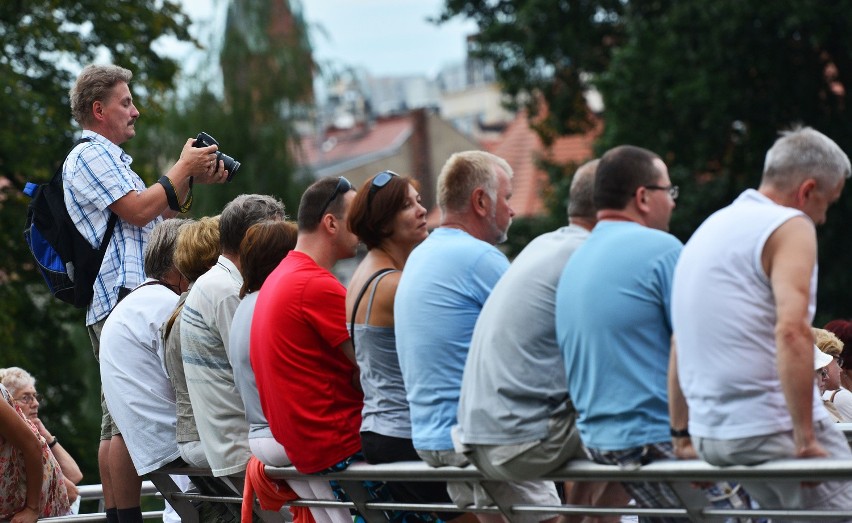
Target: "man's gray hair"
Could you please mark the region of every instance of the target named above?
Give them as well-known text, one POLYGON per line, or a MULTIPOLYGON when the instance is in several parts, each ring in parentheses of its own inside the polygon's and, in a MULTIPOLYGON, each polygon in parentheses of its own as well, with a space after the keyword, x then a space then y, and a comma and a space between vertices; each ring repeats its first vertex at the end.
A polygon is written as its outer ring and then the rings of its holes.
POLYGON ((513 173, 512 168, 505 160, 491 153, 473 150, 455 153, 445 163, 439 175, 437 184, 438 196, 438 204, 442 211, 464 211, 469 204, 470 195, 478 188, 482 187, 492 201, 496 201, 498 186, 497 168, 503 169, 511 180, 513 173))
POLYGON ((226 205, 221 214, 219 223, 220 233, 220 242, 223 252, 234 254, 239 253, 240 245, 249 227, 264 220, 275 219, 287 220, 284 204, 271 196, 258 194, 244 194, 238 196, 226 205))
POLYGON ((569 217, 581 217, 593 219, 596 217, 596 208, 594 202, 595 173, 600 159, 594 159, 580 166, 576 171, 572 179, 569 191, 569 195, 567 211, 569 217))
POLYGON ((85 67, 77 78, 69 93, 72 116, 79 124, 84 126, 90 123, 93 117, 92 106, 95 101, 106 101, 113 87, 120 82, 129 84, 133 76, 131 70, 115 65, 98 65, 92 64, 85 67))
POLYGON ((164 221, 155 226, 148 239, 148 244, 144 253, 144 269, 147 277, 161 279, 167 275, 168 271, 174 267, 174 253, 180 227, 191 222, 178 218, 171 218, 164 221))
POLYGON ((809 178, 816 179, 819 189, 823 190, 835 187, 843 178, 849 178, 852 171, 849 158, 835 142, 823 134, 810 127, 800 127, 783 132, 766 154, 762 182, 780 188, 790 188, 798 186, 801 182, 809 178))

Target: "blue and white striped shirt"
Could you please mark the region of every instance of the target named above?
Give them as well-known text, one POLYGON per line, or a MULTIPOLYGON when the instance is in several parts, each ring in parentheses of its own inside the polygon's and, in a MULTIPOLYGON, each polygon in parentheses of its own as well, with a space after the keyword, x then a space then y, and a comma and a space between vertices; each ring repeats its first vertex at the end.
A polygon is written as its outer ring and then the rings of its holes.
MULTIPOLYGON (((63 166, 64 197, 69 214, 77 228, 94 247, 98 247, 105 234, 110 212, 108 206, 132 191, 140 192, 146 189, 144 182, 130 167, 133 159, 119 147, 100 134, 85 129, 81 135, 93 141, 78 144, 68 156, 63 166)), ((155 225, 161 221, 159 217, 141 228, 119 219, 95 283, 93 299, 87 310, 86 324, 91 325, 106 317, 116 305, 120 287, 133 288, 144 281, 143 255, 148 236, 155 225)))

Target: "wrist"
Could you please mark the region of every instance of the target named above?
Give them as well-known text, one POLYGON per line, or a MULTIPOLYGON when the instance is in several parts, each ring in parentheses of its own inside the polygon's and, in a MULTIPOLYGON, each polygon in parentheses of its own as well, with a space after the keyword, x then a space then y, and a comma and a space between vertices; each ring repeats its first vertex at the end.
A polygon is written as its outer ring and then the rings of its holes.
POLYGON ((25 505, 25 509, 28 509, 32 511, 37 514, 39 513, 39 510, 37 505, 33 505, 33 504, 28 503, 25 505))
POLYGON ((670 433, 671 437, 676 438, 691 438, 689 433, 688 428, 677 429, 673 427, 670 427, 670 433))
POLYGON ((58 444, 58 439, 55 437, 53 437, 51 441, 48 443, 48 447, 52 449, 52 448, 58 444))

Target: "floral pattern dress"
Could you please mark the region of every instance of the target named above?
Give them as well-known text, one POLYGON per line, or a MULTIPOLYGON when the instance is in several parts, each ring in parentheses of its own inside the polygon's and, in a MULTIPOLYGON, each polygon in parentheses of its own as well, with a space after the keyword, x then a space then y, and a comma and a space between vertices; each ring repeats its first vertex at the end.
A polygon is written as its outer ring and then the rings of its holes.
MULTIPOLYGON (((39 507, 39 517, 63 516, 70 513, 70 506, 61 470, 47 443, 36 428, 16 405, 7 389, 0 384, 0 400, 9 403, 28 424, 36 437, 41 442, 43 465, 43 479, 39 507)), ((0 437, 0 521, 7 520, 23 509, 26 503, 26 474, 23 453, 0 437)))

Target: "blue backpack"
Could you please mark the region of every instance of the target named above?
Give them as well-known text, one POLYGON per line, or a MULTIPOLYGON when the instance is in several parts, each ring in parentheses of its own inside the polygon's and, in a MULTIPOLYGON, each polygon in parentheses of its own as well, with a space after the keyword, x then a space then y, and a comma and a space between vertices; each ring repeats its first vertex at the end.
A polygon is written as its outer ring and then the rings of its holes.
MULTIPOLYGON (((61 164, 50 181, 40 184, 28 182, 23 192, 32 198, 28 206, 24 237, 36 263, 52 294, 57 298, 78 308, 87 308, 94 294, 94 285, 118 218, 115 213, 111 213, 105 234, 99 248, 94 248, 76 228, 65 206, 61 164)), ((84 138, 77 141, 74 146, 91 140, 84 138)))

